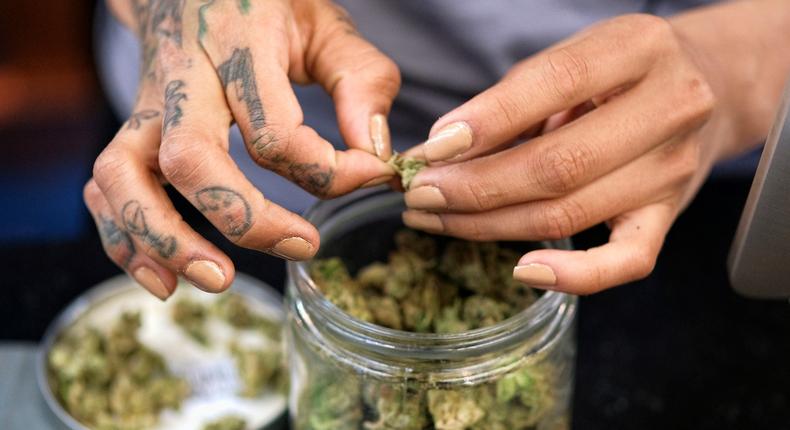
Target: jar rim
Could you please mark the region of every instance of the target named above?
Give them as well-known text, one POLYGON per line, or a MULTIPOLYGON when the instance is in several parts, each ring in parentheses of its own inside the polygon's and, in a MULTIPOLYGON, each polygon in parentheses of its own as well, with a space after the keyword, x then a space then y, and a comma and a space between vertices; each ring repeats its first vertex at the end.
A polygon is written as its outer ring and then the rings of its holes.
MULTIPOLYGON (((289 286, 321 321, 321 329, 313 322, 311 329, 328 331, 335 337, 354 344, 363 350, 386 355, 396 354, 402 358, 415 359, 463 359, 504 350, 534 336, 554 318, 557 330, 564 331, 574 318, 577 297, 554 291, 546 291, 532 304, 517 314, 494 325, 456 333, 419 333, 393 329, 360 320, 349 315, 327 299, 314 282, 309 273, 309 261, 288 261, 289 286)), ((363 202, 382 197, 392 200, 401 195, 383 187, 363 190, 329 201, 321 202, 315 205, 305 214, 305 218, 319 229, 338 212, 363 202)), ((548 247, 570 249, 570 241, 541 242, 548 247)), ((304 306, 297 306, 296 311, 302 319, 313 320, 304 306)), ((536 342, 535 349, 542 349, 551 338, 536 342)), ((548 330, 548 335, 556 335, 556 330, 548 330)))

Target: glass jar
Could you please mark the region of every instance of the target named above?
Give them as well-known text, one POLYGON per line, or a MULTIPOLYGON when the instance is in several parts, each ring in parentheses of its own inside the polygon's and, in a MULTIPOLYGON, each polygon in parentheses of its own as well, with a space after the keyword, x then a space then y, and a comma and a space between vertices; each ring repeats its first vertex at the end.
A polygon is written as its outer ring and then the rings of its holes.
MULTIPOLYGON (((286 340, 291 371, 290 409, 292 428, 299 430, 391 429, 484 430, 569 429, 575 345, 574 331, 577 297, 549 291, 522 312, 493 326, 452 334, 426 334, 389 329, 353 318, 325 299, 310 277, 308 262, 289 262, 288 268, 286 340)), ((352 272, 373 261, 385 261, 395 231, 403 227, 400 214, 404 209, 402 194, 375 188, 319 204, 307 213, 307 219, 317 226, 323 240, 319 257, 340 256, 352 272)), ((570 249, 569 241, 531 243, 532 248, 547 247, 570 249)))

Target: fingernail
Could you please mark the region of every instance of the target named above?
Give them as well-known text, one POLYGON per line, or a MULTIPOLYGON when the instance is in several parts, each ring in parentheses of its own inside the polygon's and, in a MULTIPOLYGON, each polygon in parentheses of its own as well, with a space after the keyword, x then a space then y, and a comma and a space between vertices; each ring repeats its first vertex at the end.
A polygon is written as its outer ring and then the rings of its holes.
POLYGON ((429 161, 440 161, 449 159, 459 155, 467 151, 472 145, 472 131, 468 124, 464 122, 457 122, 448 125, 443 128, 435 135, 424 143, 424 150, 425 158, 429 161))
POLYGON ((369 130, 370 128, 370 136, 374 149, 375 153, 380 159, 386 161, 392 156, 391 147, 391 140, 390 133, 386 117, 382 114, 375 114, 370 119, 369 130))
POLYGON ((406 205, 413 209, 447 209, 447 202, 440 189, 434 186, 420 186, 406 192, 404 196, 406 205))
POLYGON ((190 262, 184 273, 185 277, 198 288, 208 292, 219 292, 223 289, 225 282, 225 276, 223 272, 217 264, 211 261, 200 260, 190 262))
POLYGON ((291 260, 305 260, 310 259, 313 255, 313 246, 307 241, 299 237, 292 237, 281 240, 272 248, 271 252, 278 256, 291 260))
POLYGON ((364 188, 371 187, 383 184, 389 181, 393 178, 393 175, 385 175, 387 176, 383 176, 375 178, 361 185, 361 188, 364 188))
POLYGON ((513 271, 513 278, 520 282, 534 286, 552 286, 556 285, 557 279, 555 274, 552 268, 546 265, 537 263, 532 263, 530 264, 516 266, 513 271))
POLYGON ((426 212, 413 210, 408 210, 402 213, 402 221, 408 226, 413 228, 430 232, 440 233, 445 229, 440 218, 438 215, 426 212))
POLYGON ((171 294, 157 274, 152 269, 143 266, 135 270, 132 277, 141 285, 160 300, 165 301, 171 294))

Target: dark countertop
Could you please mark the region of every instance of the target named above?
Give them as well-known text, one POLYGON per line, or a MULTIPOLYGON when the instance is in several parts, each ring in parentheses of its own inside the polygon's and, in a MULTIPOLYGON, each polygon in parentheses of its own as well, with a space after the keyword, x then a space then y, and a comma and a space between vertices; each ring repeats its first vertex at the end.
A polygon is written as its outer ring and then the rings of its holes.
MULTIPOLYGON (((706 185, 697 200, 679 220, 670 233, 655 271, 648 279, 582 299, 578 324, 578 351, 573 421, 575 429, 790 429, 790 304, 786 301, 753 301, 736 296, 728 286, 725 269, 726 256, 751 181, 715 181, 706 185)), ((119 272, 101 252, 99 240, 91 227, 90 233, 75 241, 0 247, 0 270, 4 297, 0 301, 0 340, 38 340, 51 319, 83 290, 119 272)), ((256 276, 274 286, 283 285, 284 265, 277 259, 231 246, 182 201, 176 204, 187 220, 232 256, 239 270, 256 276)), ((578 246, 593 246, 605 240, 607 231, 601 227, 577 236, 578 246)))

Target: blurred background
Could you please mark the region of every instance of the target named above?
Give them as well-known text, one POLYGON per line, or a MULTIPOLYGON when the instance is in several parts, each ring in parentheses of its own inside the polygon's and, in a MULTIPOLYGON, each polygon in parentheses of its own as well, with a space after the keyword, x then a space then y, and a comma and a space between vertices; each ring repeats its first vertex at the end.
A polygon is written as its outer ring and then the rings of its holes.
MULTIPOLYGON (((754 301, 739 297, 730 290, 725 273, 726 257, 753 175, 757 153, 717 171, 670 233, 654 274, 646 280, 582 299, 578 330, 579 342, 574 413, 574 429, 651 428, 701 429, 790 428, 790 305, 781 301, 754 301)), ((93 33, 97 3, 87 0, 43 0, 34 2, 0 1, 0 240, 0 429, 19 412, 3 407, 6 392, 18 384, 33 384, 22 371, 11 380, 3 370, 3 351, 17 351, 17 357, 31 357, 47 325, 77 294, 120 271, 105 257, 93 225, 81 199, 82 186, 90 176, 92 162, 123 121, 112 113, 97 73, 93 33)), ((188 222, 232 257, 239 271, 248 273, 282 289, 285 265, 272 257, 231 247, 197 212, 172 192, 176 206, 188 222)), ((591 247, 606 240, 606 228, 595 228, 573 238, 578 247, 591 247)))

